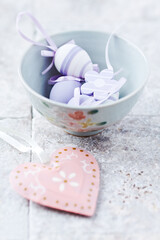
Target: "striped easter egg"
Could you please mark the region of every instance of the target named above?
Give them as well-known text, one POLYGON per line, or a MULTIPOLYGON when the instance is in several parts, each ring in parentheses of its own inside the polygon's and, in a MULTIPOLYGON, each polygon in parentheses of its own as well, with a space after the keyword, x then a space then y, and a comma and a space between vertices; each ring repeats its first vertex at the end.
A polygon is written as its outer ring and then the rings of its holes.
POLYGON ((75 44, 71 43, 67 43, 58 48, 56 52, 54 60, 55 66, 60 73, 64 75, 72 76, 80 78, 84 78, 85 73, 88 71, 93 70, 93 64, 87 52, 80 47, 75 44))

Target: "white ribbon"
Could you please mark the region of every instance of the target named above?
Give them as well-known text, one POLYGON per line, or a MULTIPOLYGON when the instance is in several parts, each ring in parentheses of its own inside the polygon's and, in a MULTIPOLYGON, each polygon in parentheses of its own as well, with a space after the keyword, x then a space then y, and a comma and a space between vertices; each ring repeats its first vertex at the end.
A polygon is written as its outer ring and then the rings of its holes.
POLYGON ((0 138, 11 145, 12 146, 21 152, 29 152, 31 149, 32 147, 32 151, 36 153, 39 158, 41 162, 42 163, 46 163, 50 161, 50 156, 46 153, 45 152, 36 142, 29 138, 25 136, 22 136, 22 133, 21 136, 16 134, 16 133, 9 131, 9 134, 5 132, 0 130, 0 138), (27 143, 30 146, 26 146, 27 143))

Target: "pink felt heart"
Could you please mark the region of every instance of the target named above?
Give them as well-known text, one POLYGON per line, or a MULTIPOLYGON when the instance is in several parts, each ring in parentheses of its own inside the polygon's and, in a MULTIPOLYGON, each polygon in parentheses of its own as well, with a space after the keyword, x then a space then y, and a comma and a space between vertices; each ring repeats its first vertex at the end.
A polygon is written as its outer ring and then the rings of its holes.
POLYGON ((96 159, 89 153, 84 150, 76 148, 69 147, 65 147, 56 151, 52 157, 52 159, 49 165, 46 165, 38 163, 27 163, 19 166, 11 172, 10 179, 11 184, 13 187, 20 195, 41 205, 57 209, 84 215, 91 216, 93 215, 96 207, 96 203, 99 189, 99 168, 96 159))

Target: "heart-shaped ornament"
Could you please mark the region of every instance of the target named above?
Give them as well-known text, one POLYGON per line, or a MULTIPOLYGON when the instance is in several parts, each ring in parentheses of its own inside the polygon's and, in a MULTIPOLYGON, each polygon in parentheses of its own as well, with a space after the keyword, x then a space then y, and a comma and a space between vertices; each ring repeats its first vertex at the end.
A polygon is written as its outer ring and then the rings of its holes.
POLYGON ((11 184, 16 192, 17 192, 23 197, 29 200, 31 200, 41 205, 65 211, 84 215, 89 216, 93 215, 96 207, 96 203, 99 189, 99 169, 98 164, 96 160, 91 154, 86 151, 82 149, 69 147, 65 147, 55 151, 51 161, 49 165, 46 165, 38 163, 28 163, 20 165, 15 169, 11 172, 10 179, 11 184))

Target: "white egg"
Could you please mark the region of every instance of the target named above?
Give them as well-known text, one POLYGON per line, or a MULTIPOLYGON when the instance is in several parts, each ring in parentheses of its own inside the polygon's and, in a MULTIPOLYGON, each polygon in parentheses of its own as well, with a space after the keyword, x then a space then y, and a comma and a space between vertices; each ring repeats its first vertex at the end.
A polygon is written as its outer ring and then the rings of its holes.
POLYGON ((56 52, 54 60, 55 66, 60 73, 64 75, 73 76, 77 77, 84 78, 85 73, 88 71, 93 70, 93 64, 87 52, 80 47, 75 44, 69 43, 67 43, 58 48, 56 52))

